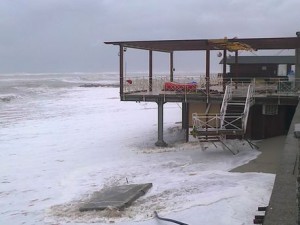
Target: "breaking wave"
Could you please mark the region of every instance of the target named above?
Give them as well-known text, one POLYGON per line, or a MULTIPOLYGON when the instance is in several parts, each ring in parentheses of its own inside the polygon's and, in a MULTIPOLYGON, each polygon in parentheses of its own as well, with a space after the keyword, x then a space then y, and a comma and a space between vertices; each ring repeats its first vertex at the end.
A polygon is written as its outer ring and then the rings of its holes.
POLYGON ((118 75, 113 73, 69 73, 65 74, 55 73, 51 73, 27 74, 21 73, 23 74, 2 74, 0 77, 0 102, 9 102, 14 99, 20 97, 25 97, 37 95, 43 95, 50 94, 59 90, 72 88, 77 87, 118 87, 118 75))
POLYGON ((3 94, 1 95, 0 96, 0 102, 4 102, 6 103, 10 102, 15 99, 21 98, 22 97, 14 94, 3 94))

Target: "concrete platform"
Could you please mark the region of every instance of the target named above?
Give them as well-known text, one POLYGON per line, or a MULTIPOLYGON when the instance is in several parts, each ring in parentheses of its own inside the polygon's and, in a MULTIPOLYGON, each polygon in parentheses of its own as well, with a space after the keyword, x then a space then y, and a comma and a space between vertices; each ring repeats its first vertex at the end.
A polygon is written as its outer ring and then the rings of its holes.
POLYGON ((257 158, 249 162, 249 163, 233 169, 231 172, 256 172, 269 173, 276 174, 279 165, 280 159, 282 152, 285 143, 286 135, 282 135, 284 136, 281 136, 265 139, 254 143, 259 147, 258 151, 262 152, 261 153, 257 158))
POLYGON ((80 211, 103 210, 108 209, 116 209, 121 210, 130 205, 134 201, 144 194, 152 187, 152 183, 147 183, 143 184, 134 184, 118 186, 111 187, 106 189, 93 193, 90 199, 79 208, 80 211))

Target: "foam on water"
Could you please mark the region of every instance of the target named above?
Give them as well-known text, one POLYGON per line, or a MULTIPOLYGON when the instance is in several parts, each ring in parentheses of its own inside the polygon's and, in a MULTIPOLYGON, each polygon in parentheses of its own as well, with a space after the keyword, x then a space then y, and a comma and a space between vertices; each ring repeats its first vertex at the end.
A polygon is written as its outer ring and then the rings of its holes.
POLYGON ((30 75, 0 76, 1 95, 5 100, 0 102, 0 224, 37 224, 35 225, 113 223, 121 225, 135 224, 150 225, 155 224, 152 213, 155 209, 164 216, 184 221, 190 224, 198 224, 200 218, 207 224, 220 224, 229 225, 250 224, 258 205, 267 205, 274 179, 274 175, 231 173, 227 171, 257 157, 259 153, 243 143, 226 144, 240 150, 238 154, 234 156, 219 146, 208 145, 202 150, 198 143, 182 143, 184 136, 177 121, 181 121, 181 108, 173 103, 164 104, 165 116, 164 120, 165 134, 164 139, 170 144, 168 148, 157 148, 153 146, 157 138, 157 103, 144 102, 140 103, 119 101, 118 88, 89 88, 79 87, 79 84, 89 83, 114 83, 113 79, 109 80, 105 74, 94 74, 52 75, 46 74, 30 75), (104 215, 94 213, 82 214, 77 211, 77 204, 88 195, 106 186, 123 184, 127 182, 132 183, 152 182, 154 187, 129 209, 114 216, 111 211, 104 215))
POLYGON ((62 113, 57 113, 54 109, 45 111, 44 108, 53 105, 53 101, 59 102, 63 99, 68 98, 68 94, 71 89, 75 92, 80 92, 83 88, 78 88, 85 84, 97 84, 99 87, 104 86, 115 86, 118 81, 118 78, 116 74, 88 73, 89 74, 81 73, 69 73, 65 74, 55 73, 56 74, 43 73, 39 74, 4 74, 0 75, 0 127, 9 125, 7 124, 17 123, 18 121, 35 119, 45 117, 61 116, 65 110, 63 110, 64 106, 62 104, 60 111, 62 113))

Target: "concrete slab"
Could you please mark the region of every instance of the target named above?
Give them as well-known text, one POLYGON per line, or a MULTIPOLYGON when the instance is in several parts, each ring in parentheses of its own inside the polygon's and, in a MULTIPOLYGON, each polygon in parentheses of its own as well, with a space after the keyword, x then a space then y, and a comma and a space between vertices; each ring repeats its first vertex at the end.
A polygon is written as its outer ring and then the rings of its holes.
POLYGON ((121 210, 129 206, 134 201, 144 194, 152 187, 152 183, 147 183, 143 184, 135 184, 116 186, 110 187, 97 192, 93 193, 90 199, 79 208, 80 211, 103 210, 108 209, 116 209, 121 210))
POLYGON ((300 123, 296 123, 294 126, 294 134, 296 138, 300 138, 300 123))
POLYGON ((285 142, 286 138, 286 135, 282 135, 284 136, 281 136, 265 139, 255 143, 259 147, 258 151, 261 151, 261 154, 255 159, 249 162, 249 163, 233 169, 232 168, 231 172, 256 172, 269 173, 276 174, 279 164, 282 152, 282 150, 284 147, 285 142))

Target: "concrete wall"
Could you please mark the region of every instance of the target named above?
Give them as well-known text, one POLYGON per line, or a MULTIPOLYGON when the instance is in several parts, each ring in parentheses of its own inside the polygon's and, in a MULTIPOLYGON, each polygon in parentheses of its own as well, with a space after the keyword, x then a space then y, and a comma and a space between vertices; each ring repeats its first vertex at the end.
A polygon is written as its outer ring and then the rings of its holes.
POLYGON ((298 165, 299 164, 297 159, 299 154, 299 140, 295 138, 294 133, 294 126, 296 123, 300 123, 300 104, 298 104, 287 136, 285 142, 284 148, 282 149, 279 166, 277 171, 274 185, 271 197, 267 211, 265 219, 263 225, 292 225, 299 224, 298 216, 299 212, 297 201, 297 193, 300 193, 297 189, 298 165))

